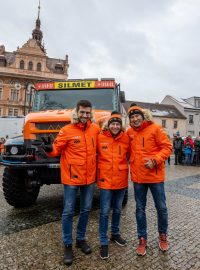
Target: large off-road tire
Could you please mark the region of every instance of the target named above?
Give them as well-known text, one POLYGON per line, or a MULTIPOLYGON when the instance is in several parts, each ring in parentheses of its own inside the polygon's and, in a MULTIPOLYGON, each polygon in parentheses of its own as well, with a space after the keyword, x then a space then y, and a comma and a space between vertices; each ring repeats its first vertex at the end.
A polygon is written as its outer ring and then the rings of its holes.
POLYGON ((128 189, 126 189, 124 197, 122 204, 124 206, 127 204, 128 200, 128 189))
POLYGON ((27 207, 31 205, 35 202, 37 198, 39 193, 40 187, 32 187, 28 186, 28 177, 26 171, 22 170, 17 170, 6 168, 5 169, 3 175, 3 188, 4 196, 6 200, 11 206, 18 207, 27 207))

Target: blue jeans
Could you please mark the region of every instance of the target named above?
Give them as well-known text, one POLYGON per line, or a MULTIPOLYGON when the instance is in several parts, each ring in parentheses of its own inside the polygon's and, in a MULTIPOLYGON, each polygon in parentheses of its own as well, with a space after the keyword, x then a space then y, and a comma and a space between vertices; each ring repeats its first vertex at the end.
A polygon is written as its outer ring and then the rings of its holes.
POLYGON ((100 213, 99 230, 100 244, 103 245, 108 245, 108 224, 109 214, 111 207, 113 208, 111 226, 111 234, 114 235, 118 235, 119 233, 119 226, 121 214, 122 204, 124 197, 125 191, 126 189, 113 190, 101 189, 100 190, 100 213))
POLYGON ((191 160, 192 156, 192 154, 185 154, 185 164, 187 165, 191 165, 192 164, 191 160))
POLYGON ((73 218, 76 202, 77 192, 80 188, 80 211, 77 225, 76 238, 78 240, 83 240, 85 239, 86 229, 88 221, 89 214, 92 207, 93 196, 94 190, 94 184, 90 184, 92 185, 75 186, 69 185, 64 185, 64 207, 62 215, 62 238, 65 246, 73 244, 72 243, 72 238, 73 218))
POLYGON ((167 210, 165 193, 164 188, 164 183, 162 182, 163 183, 158 183, 142 184, 134 183, 134 192, 136 204, 136 216, 137 226, 138 238, 143 237, 147 240, 147 227, 146 212, 145 212, 147 197, 148 188, 149 188, 152 194, 155 206, 157 211, 158 227, 158 232, 161 233, 167 234, 168 224, 168 214, 167 210))

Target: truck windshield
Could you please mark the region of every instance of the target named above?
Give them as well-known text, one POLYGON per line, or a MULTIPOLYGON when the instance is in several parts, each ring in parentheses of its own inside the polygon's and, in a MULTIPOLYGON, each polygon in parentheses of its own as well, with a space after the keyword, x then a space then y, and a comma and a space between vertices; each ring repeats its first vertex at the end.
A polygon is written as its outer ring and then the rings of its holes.
POLYGON ((32 111, 36 111, 60 109, 72 109, 75 107, 78 100, 85 99, 89 100, 92 104, 94 109, 107 110, 116 110, 117 103, 116 100, 116 90, 110 89, 78 89, 74 90, 51 90, 35 91, 35 95, 34 102, 32 109, 32 111))

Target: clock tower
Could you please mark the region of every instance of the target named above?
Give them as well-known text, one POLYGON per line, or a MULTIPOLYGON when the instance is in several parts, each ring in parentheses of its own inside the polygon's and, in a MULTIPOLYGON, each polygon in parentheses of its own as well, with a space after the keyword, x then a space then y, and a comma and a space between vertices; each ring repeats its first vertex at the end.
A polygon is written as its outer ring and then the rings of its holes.
POLYGON ((64 59, 48 58, 43 42, 43 34, 41 30, 40 9, 40 3, 39 1, 38 11, 38 15, 36 20, 35 27, 32 32, 32 37, 23 45, 13 52, 8 52, 4 45, 0 45, 0 117, 22 117, 27 113, 29 96, 30 96, 29 86, 37 81, 62 80, 66 80, 68 76, 68 56, 66 55, 64 59))

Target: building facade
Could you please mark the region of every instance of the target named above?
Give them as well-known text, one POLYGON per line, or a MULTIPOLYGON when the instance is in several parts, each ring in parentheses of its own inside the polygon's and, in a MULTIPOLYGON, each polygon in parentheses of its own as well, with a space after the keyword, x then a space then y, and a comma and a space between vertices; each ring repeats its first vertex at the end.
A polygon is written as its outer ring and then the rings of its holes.
POLYGON ((174 134, 178 131, 182 134, 186 134, 186 120, 187 118, 173 105, 167 105, 156 103, 152 103, 133 101, 126 101, 124 105, 125 108, 127 112, 130 107, 131 103, 135 103, 140 107, 147 110, 151 111, 153 117, 153 121, 158 124, 164 128, 166 132, 170 137, 172 139, 174 134))
POLYGON ((167 104, 174 105, 186 118, 186 130, 185 134, 180 134, 183 136, 192 135, 190 136, 195 137, 200 136, 200 97, 191 97, 186 99, 174 97, 169 95, 167 95, 162 101, 161 103, 163 104, 167 104))
POLYGON ((67 54, 64 59, 49 58, 42 43, 43 34, 40 28, 41 24, 40 19, 40 5, 38 8, 38 16, 35 28, 32 32, 32 38, 27 41, 24 45, 13 52, 7 52, 4 45, 0 45, 0 117, 20 117, 27 114, 30 105, 29 102, 32 90, 31 86, 37 81, 64 80, 68 78, 68 58, 67 54))

